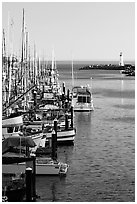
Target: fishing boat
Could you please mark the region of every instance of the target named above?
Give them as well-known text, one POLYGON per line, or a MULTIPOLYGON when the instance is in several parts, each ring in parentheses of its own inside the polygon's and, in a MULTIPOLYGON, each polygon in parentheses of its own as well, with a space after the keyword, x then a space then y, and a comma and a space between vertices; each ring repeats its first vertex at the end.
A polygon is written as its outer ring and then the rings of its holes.
POLYGON ((92 94, 91 89, 89 86, 90 85, 84 86, 74 86, 74 75, 73 71, 74 67, 73 62, 73 58, 72 60, 72 72, 71 70, 72 74, 72 105, 74 108, 74 112, 84 112, 89 111, 87 112, 94 110, 92 94))
MULTIPOLYGON (((74 143, 76 133, 76 129, 74 128, 69 128, 68 130, 62 129, 63 130, 58 130, 57 133, 57 143, 59 144, 64 143, 69 144, 67 143, 71 144, 69 143, 74 143)), ((47 132, 42 134, 46 134, 46 141, 49 142, 52 138, 52 129, 50 129, 49 132, 47 132)))
POLYGON ((14 176, 6 175, 2 175, 2 202, 21 202, 25 196, 26 190, 25 182, 25 178, 21 173, 19 174, 14 176))
MULTIPOLYGON (((54 122, 57 122, 57 127, 56 131, 57 135, 57 143, 60 144, 62 143, 67 144, 73 144, 75 139, 76 132, 76 128, 74 127, 73 120, 73 107, 71 107, 71 113, 66 113, 60 117, 59 117, 57 121, 55 118, 54 122)), ((43 136, 47 137, 46 138, 46 142, 47 142, 51 143, 49 142, 52 140, 52 136, 54 129, 55 131, 54 127, 54 126, 53 122, 52 124, 47 124, 43 126, 43 136)))
MULTIPOLYGON (((35 155, 33 154, 29 154, 31 155, 27 158, 26 159, 25 154, 22 153, 21 150, 22 147, 27 147, 32 148, 36 146, 36 145, 32 139, 27 137, 21 138, 23 137, 17 138, 19 137, 10 137, 12 138, 5 139, 2 144, 2 155, 3 153, 2 160, 5 161, 12 161, 10 162, 3 162, 2 167, 2 173, 6 175, 7 174, 15 175, 16 174, 25 173, 27 167, 29 167, 33 168, 33 162, 31 159, 31 157, 35 157, 35 155), (19 152, 20 153, 13 152, 13 148, 17 148, 18 146, 19 152), (21 160, 22 158, 22 162, 17 162, 19 159, 21 160), (12 163, 13 159, 16 161, 16 162, 12 163), (11 149, 12 147, 12 151, 11 149)), ((50 157, 37 157, 36 160, 36 175, 66 175, 67 171, 69 166, 67 164, 57 161, 57 159, 53 159, 50 157)))
POLYGON ((14 136, 19 136, 20 132, 21 134, 21 129, 23 125, 23 120, 22 116, 18 116, 16 117, 9 118, 7 117, 8 118, 3 118, 2 121, 2 139, 9 138, 7 137, 14 136))
POLYGON ((92 94, 92 93, 89 88, 88 86, 76 86, 72 88, 72 104, 74 108, 75 113, 76 112, 80 112, 93 111, 94 109, 92 94))
POLYGON ((52 158, 40 157, 36 159, 36 175, 66 175, 67 171, 69 166, 67 164, 60 162, 56 161, 58 160, 53 160, 52 158))
POLYGON ((14 171, 13 167, 18 163, 30 161, 32 161, 33 165, 35 165, 35 158, 28 155, 29 149, 30 148, 35 147, 36 145, 32 139, 27 137, 9 137, 2 142, 2 188, 3 202, 7 202, 5 201, 12 202, 19 202, 23 201, 24 198, 26 193, 26 181, 25 172, 19 171, 14 171), (10 166, 11 168, 11 170, 9 168, 10 166), (10 175, 10 170, 11 172, 11 174, 10 175), (21 151, 24 150, 23 152, 21 151))
POLYGON ((2 140, 4 140, 10 137, 22 137, 26 136, 30 138, 32 138, 36 145, 36 146, 31 150, 36 151, 37 147, 39 147, 41 144, 43 136, 43 134, 42 130, 39 130, 31 129, 31 131, 26 131, 26 128, 24 132, 23 131, 23 120, 22 116, 16 116, 18 117, 7 118, 3 119, 2 122, 2 140))
MULTIPOLYGON (((67 171, 69 166, 67 164, 60 162, 56 161, 58 160, 53 160, 53 159, 49 157, 50 158, 42 157, 37 157, 36 162, 36 175, 66 175, 67 171)), ((29 161, 25 163, 3 164, 2 167, 2 172, 5 174, 15 174, 21 173, 19 172, 25 173, 26 167, 32 167, 32 163, 33 162, 29 161)))

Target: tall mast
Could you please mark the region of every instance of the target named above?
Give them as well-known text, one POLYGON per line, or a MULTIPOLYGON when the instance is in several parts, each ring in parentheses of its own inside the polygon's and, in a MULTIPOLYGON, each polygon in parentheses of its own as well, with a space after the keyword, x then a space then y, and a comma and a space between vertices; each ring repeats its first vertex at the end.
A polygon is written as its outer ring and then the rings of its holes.
POLYGON ((6 102, 7 99, 6 94, 6 83, 7 71, 6 67, 7 69, 7 61, 6 52, 5 37, 5 33, 3 28, 2 46, 2 83, 3 81, 2 86, 3 94, 2 95, 3 97, 2 98, 3 102, 6 102))
POLYGON ((5 40, 5 32, 3 28, 3 32, 2 43, 2 57, 6 57, 6 46, 5 43, 6 45, 5 40))
MULTIPOLYGON (((28 78, 28 32, 25 32, 25 39, 26 37, 25 41, 26 39, 25 44, 25 50, 24 48, 25 54, 25 64, 24 69, 25 67, 24 72, 24 92, 28 91, 27 90, 28 78)), ((24 105, 24 111, 26 106, 27 108, 27 93, 24 97, 25 102, 24 105)))
POLYGON ((23 7, 23 12, 22 27, 22 44, 21 59, 21 76, 22 80, 21 87, 23 93, 24 85, 24 76, 23 78, 24 74, 24 56, 25 52, 24 54, 25 44, 25 26, 24 13, 24 9, 23 7))
POLYGON ((10 16, 8 20, 9 30, 10 32, 7 34, 11 35, 7 37, 11 37, 8 42, 9 42, 9 48, 8 53, 9 51, 8 55, 9 53, 9 60, 8 58, 9 61, 8 66, 9 70, 9 74, 8 79, 9 77, 9 82, 8 87, 9 85, 8 90, 8 105, 10 102, 11 92, 11 88, 12 78, 11 80, 12 74, 12 67, 13 63, 12 65, 13 61, 12 63, 13 58, 12 60, 13 55, 12 57, 13 51, 13 21, 10 21, 10 16))
POLYGON ((36 84, 36 78, 37 74, 36 65, 36 47, 34 42, 34 62, 33 71, 33 75, 34 79, 32 80, 34 80, 34 84, 36 84))
POLYGON ((52 54, 52 72, 54 69, 54 56, 55 58, 54 49, 53 47, 52 54))
POLYGON ((72 57, 72 87, 74 87, 74 78, 73 65, 73 55, 72 57))
POLYGON ((28 65, 28 70, 29 74, 28 72, 29 78, 29 89, 31 85, 31 68, 30 55, 30 45, 29 47, 29 52, 28 56, 29 54, 28 58, 28 62, 29 60, 28 65))

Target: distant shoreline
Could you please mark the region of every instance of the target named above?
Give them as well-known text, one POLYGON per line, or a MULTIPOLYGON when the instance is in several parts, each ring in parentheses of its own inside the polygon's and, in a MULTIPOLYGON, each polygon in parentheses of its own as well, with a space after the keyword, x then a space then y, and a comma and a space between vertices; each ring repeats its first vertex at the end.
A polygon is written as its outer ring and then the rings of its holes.
MULTIPOLYGON (((119 66, 119 61, 109 61, 97 60, 99 61, 95 60, 96 61, 92 60, 75 60, 74 59, 73 64, 81 64, 85 65, 83 64, 88 65, 98 65, 96 64, 101 65, 111 64, 119 66)), ((73 62, 70 60, 57 60, 56 62, 59 64, 70 64, 73 62)), ((135 65, 135 61, 130 60, 128 61, 128 60, 123 62, 126 64, 130 64, 135 65)))
POLYGON ((99 69, 104 70, 125 70, 126 69, 135 70, 135 65, 131 64, 125 64, 124 66, 120 66, 115 64, 98 64, 100 65, 96 64, 92 64, 94 65, 90 65, 79 68, 79 70, 91 70, 96 69, 101 70, 99 69))

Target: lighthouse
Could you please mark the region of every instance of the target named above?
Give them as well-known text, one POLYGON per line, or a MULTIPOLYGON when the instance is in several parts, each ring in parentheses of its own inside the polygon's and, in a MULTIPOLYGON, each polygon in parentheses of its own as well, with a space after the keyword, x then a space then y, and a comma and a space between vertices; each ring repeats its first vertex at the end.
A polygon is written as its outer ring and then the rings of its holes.
POLYGON ((120 59, 119 66, 124 66, 123 57, 123 55, 121 51, 120 54, 120 59))

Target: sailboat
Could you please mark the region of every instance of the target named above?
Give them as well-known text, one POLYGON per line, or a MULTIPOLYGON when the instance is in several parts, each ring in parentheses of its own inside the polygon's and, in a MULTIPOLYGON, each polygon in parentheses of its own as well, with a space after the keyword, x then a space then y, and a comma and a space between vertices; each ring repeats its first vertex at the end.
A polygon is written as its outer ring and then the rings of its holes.
MULTIPOLYGON (((13 50, 10 50, 10 56, 8 56, 9 63, 7 64, 9 72, 8 77, 9 78, 8 83, 8 94, 7 98, 5 95, 5 106, 3 106, 3 115, 4 115, 2 119, 2 138, 3 140, 9 137, 18 136, 22 135, 23 138, 24 134, 22 131, 22 127, 24 123, 23 120, 23 115, 26 111, 27 104, 27 94, 29 94, 36 85, 31 86, 31 87, 27 86, 28 78, 27 79, 28 71, 28 59, 27 55, 28 45, 28 34, 25 30, 24 12, 24 8, 23 11, 23 15, 22 36, 22 53, 21 62, 18 63, 18 68, 19 76, 18 80, 14 80, 16 79, 16 71, 14 74, 13 69, 14 65, 13 56, 12 54, 13 50), (21 108, 21 112, 16 108, 14 107, 18 106, 19 104, 21 108), (14 90, 17 85, 19 90, 16 89, 16 94, 14 94, 14 90), (22 101, 23 101, 24 111, 21 106, 22 101), (21 72, 19 72, 19 68, 21 68, 21 72), (21 81, 21 84, 19 84, 19 81, 21 81), (14 88, 14 83, 15 85, 15 87, 14 88), (24 98, 24 102, 23 99, 23 97, 24 98)), ((43 135, 42 131, 36 131, 27 136, 32 138, 35 142, 37 146, 39 146, 41 139, 43 135)), ((3 56, 5 57, 5 52, 3 52, 3 56)), ((5 50, 5 48, 3 45, 3 50, 5 50)), ((4 85, 5 80, 2 84, 4 85)), ((5 40, 3 43, 4 44, 5 40)), ((5 68, 4 66, 3 69, 5 68)))

